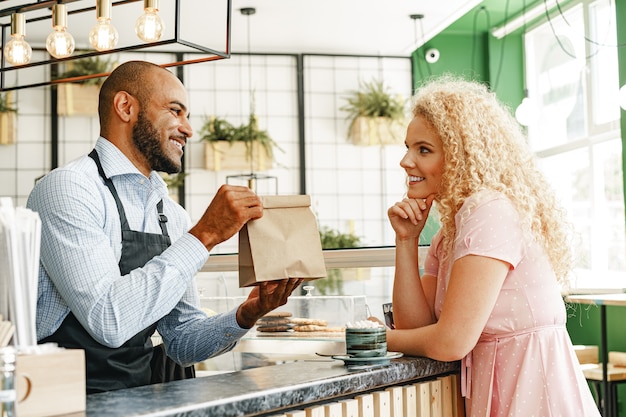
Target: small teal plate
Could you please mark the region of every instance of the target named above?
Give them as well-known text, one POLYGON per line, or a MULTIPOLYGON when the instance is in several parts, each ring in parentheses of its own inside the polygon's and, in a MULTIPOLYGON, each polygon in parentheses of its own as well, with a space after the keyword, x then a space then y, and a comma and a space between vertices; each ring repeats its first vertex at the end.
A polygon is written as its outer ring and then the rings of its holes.
POLYGON ((389 363, 391 359, 399 358, 403 356, 403 353, 399 352, 387 352, 387 356, 373 357, 353 357, 346 355, 336 355, 330 356, 334 359, 338 360, 342 360, 346 366, 363 365, 381 365, 389 363))

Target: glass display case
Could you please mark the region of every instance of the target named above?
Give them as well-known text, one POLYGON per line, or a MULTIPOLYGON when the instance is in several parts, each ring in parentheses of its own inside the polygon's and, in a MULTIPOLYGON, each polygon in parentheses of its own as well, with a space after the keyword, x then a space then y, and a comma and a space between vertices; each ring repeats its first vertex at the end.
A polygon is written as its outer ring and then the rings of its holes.
MULTIPOLYGON (((395 257, 395 248, 390 247, 324 250, 323 254, 327 269, 341 269, 343 278, 342 295, 323 295, 316 280, 302 284, 303 294, 289 296, 287 304, 275 310, 291 313, 291 317, 324 320, 330 328, 344 327, 347 323, 366 319, 371 316, 383 319, 383 304, 391 302, 395 257)), ((335 331, 287 332, 266 333, 257 331, 254 327, 239 343, 233 351, 211 360, 220 367, 227 366, 236 370, 294 360, 308 360, 319 359, 320 355, 334 355, 345 354, 344 333, 335 331)), ((238 284, 238 254, 222 255, 212 255, 197 276, 197 284, 201 299, 201 306, 210 314, 225 312, 234 309, 246 299, 251 288, 240 288, 238 284)), ((420 247, 420 260, 424 259, 427 247, 420 247)))
MULTIPOLYGON (((235 349, 235 352, 258 355, 262 355, 274 361, 280 361, 304 359, 311 359, 319 354, 328 355, 345 353, 345 346, 343 329, 347 323, 367 319, 369 309, 364 295, 356 296, 320 296, 306 295, 304 296, 291 296, 287 304, 275 310, 291 314, 290 318, 307 319, 326 324, 313 331, 294 331, 262 332, 256 330, 256 326, 243 338, 235 349)), ((219 313, 232 310, 247 298, 242 296, 228 297, 220 297, 202 296, 201 302, 202 307, 209 312, 219 313)), ((247 361, 244 356, 241 362, 247 361)))
MULTIPOLYGON (((328 327, 344 327, 347 322, 352 322, 366 319, 368 316, 368 308, 365 295, 349 296, 317 296, 313 295, 295 296, 291 295, 287 304, 277 309, 277 311, 290 313, 293 318, 302 318, 315 319, 326 322, 328 327)), ((201 296, 201 306, 208 311, 217 313, 229 311, 243 302, 247 297, 243 296, 221 297, 201 296)))

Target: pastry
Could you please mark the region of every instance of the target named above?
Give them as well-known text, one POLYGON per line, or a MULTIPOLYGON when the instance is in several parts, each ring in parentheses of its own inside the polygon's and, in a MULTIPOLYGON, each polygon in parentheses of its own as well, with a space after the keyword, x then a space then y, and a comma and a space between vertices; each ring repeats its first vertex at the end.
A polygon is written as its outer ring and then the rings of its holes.
POLYGON ((320 319, 304 318, 293 318, 293 317, 289 319, 291 323, 295 324, 296 325, 310 325, 321 326, 325 326, 328 324, 327 320, 320 319))
POLYGON ((292 326, 288 325, 280 325, 276 326, 265 326, 257 327, 256 331, 261 332, 281 332, 290 331, 292 330, 292 326))

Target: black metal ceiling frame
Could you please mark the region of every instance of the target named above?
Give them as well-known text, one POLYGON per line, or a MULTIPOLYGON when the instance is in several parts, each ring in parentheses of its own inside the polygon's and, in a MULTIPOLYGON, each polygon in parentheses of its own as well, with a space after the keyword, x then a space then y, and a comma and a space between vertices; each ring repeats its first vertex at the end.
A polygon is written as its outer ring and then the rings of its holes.
MULTIPOLYGON (((115 53, 140 50, 149 50, 158 47, 176 44, 181 45, 202 53, 209 54, 209 56, 193 59, 177 61, 160 65, 164 67, 175 67, 190 64, 230 58, 231 54, 231 34, 232 0, 225 0, 227 5, 226 20, 225 51, 219 51, 181 38, 181 15, 180 4, 182 0, 175 0, 174 37, 156 42, 136 44, 104 51, 90 51, 65 58, 52 58, 45 60, 17 66, 9 66, 3 54, 0 58, 0 92, 71 82, 79 82, 87 79, 104 77, 110 74, 108 72, 83 76, 57 79, 22 85, 6 86, 6 75, 12 71, 46 65, 52 65, 74 60, 115 53)), ((67 4, 86 0, 45 0, 13 7, 0 10, 0 17, 10 16, 14 13, 25 13, 43 9, 51 9, 53 5, 58 3, 67 4)), ((11 23, 0 24, 2 32, 1 36, 2 48, 6 43, 10 36, 11 23)), ((94 6, 68 11, 68 15, 92 11, 97 8, 94 6)), ((26 20, 26 23, 52 19, 51 13, 26 20)), ((118 6, 143 0, 120 0, 112 2, 112 6, 118 6)), ((180 51, 159 50, 163 53, 175 53, 180 51)))

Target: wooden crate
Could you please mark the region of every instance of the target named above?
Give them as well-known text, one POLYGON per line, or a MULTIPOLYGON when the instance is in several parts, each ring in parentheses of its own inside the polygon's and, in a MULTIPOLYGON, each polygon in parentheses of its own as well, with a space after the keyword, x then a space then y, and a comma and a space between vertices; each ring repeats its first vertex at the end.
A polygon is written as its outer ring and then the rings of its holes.
POLYGON ((58 89, 57 110, 59 115, 67 116, 78 115, 92 116, 98 114, 98 100, 100 87, 96 85, 90 85, 66 83, 58 85, 58 89))
POLYGON ((17 120, 15 112, 2 112, 0 115, 0 145, 9 145, 15 143, 16 133, 16 120, 17 120))
POLYGON ((252 143, 252 162, 248 159, 246 146, 244 142, 236 142, 219 141, 215 142, 205 142, 205 169, 215 171, 227 170, 252 172, 263 171, 271 168, 272 161, 264 148, 257 143, 252 143))
POLYGON ((369 146, 395 144, 400 144, 404 143, 406 132, 406 123, 399 121, 393 121, 387 118, 381 117, 371 118, 373 117, 358 117, 351 126, 350 135, 353 145, 365 146, 369 146))

